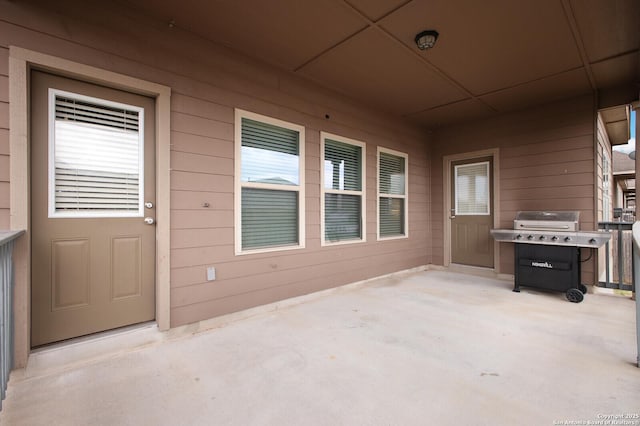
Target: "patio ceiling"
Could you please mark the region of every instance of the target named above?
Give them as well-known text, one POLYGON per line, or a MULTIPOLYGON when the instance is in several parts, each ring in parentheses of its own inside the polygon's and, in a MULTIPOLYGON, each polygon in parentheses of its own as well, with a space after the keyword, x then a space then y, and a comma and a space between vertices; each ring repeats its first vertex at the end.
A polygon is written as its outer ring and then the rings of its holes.
POLYGON ((633 0, 494 0, 481 2, 476 0, 274 0, 212 1, 190 0, 121 0, 122 4, 245 54, 275 65, 360 101, 431 128, 493 115, 551 101, 620 87, 637 97, 639 77, 640 2, 633 0), (426 51, 419 50, 414 43, 415 34, 425 29, 435 29, 441 34, 434 48, 426 51))

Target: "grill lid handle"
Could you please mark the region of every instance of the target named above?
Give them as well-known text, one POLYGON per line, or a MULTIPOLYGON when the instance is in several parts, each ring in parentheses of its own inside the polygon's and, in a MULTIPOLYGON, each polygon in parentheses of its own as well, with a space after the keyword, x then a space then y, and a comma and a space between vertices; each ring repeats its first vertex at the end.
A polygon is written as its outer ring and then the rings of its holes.
MULTIPOLYGON (((532 224, 528 224, 526 225, 526 229, 545 229, 543 230, 551 229, 555 229, 559 230, 563 229, 567 230, 571 228, 567 225, 554 225, 552 223, 548 224, 540 225, 532 224)), ((525 227, 523 223, 519 224, 520 227, 525 227)))

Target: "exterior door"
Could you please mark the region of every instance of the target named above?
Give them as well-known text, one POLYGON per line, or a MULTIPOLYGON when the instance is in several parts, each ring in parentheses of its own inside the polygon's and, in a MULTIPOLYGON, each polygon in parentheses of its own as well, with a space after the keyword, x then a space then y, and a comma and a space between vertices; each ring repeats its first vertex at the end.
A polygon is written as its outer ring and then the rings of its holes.
POLYGON ((451 186, 452 190, 451 199, 451 263, 494 268, 494 242, 490 235, 490 230, 493 225, 492 186, 493 166, 492 157, 486 157, 470 160, 456 161, 451 164, 451 186))
POLYGON ((31 344, 35 346, 155 319, 155 225, 145 223, 145 217, 154 218, 155 208, 154 99, 40 72, 33 71, 31 79, 31 239, 32 243, 31 344))

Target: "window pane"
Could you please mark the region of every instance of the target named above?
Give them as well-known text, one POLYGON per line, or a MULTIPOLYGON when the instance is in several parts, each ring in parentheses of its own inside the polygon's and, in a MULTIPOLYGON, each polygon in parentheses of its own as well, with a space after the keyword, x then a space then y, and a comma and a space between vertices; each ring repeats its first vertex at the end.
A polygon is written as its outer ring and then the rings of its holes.
POLYGON ((380 237, 389 236, 398 236, 405 235, 404 212, 404 199, 383 197, 380 197, 379 201, 380 203, 380 237))
POLYGON ((405 195, 405 160, 403 157, 397 156, 383 152, 380 152, 379 167, 379 192, 382 194, 390 194, 405 195))
POLYGON ((356 195, 332 194, 325 194, 325 240, 334 242, 343 240, 358 239, 362 239, 361 228, 361 196, 356 195))
POLYGON ((360 191, 362 188, 361 180, 362 160, 362 148, 358 146, 325 139, 324 156, 325 188, 330 189, 360 191))
POLYGON ((293 185, 299 185, 299 159, 297 155, 296 156, 277 152, 243 146, 241 149, 242 164, 241 166, 243 182, 250 182, 270 184, 293 185))
POLYGON ((298 244, 298 191, 267 190, 248 188, 242 188, 242 249, 249 249, 298 244))
POLYGON ((68 96, 55 95, 55 116, 53 146, 54 178, 52 185, 55 213, 75 212, 79 216, 89 214, 112 213, 139 214, 141 207, 140 180, 142 172, 141 157, 142 140, 138 129, 142 124, 142 115, 137 111, 102 105, 96 99, 96 103, 78 100, 68 96))
POLYGON ((299 185, 299 133, 296 131, 248 119, 242 117, 241 178, 242 182, 253 182, 270 184, 293 185, 299 185))
POLYGON ((483 162, 465 165, 455 166, 456 215, 485 215, 489 214, 489 162, 483 162))

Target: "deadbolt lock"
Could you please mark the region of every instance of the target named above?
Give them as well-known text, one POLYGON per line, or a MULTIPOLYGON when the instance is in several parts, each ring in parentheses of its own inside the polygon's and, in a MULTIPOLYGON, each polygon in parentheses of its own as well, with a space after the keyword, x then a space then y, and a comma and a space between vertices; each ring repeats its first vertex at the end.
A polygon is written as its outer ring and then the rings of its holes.
POLYGON ((147 209, 149 209, 153 208, 153 203, 151 202, 145 202, 145 204, 144 204, 147 209))

